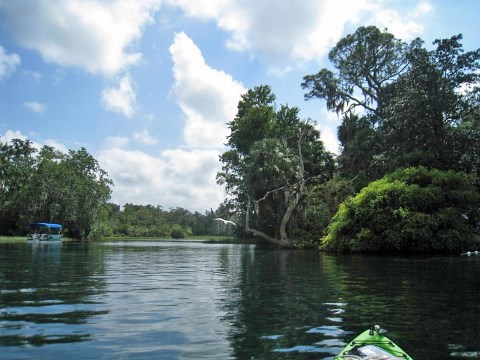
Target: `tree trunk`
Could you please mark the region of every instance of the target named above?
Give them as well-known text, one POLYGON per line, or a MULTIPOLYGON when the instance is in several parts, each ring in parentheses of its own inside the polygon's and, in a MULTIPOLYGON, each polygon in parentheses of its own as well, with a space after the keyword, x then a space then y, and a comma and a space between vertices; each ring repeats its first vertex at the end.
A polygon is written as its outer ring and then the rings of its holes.
POLYGON ((246 214, 245 231, 254 235, 255 236, 259 236, 265 240, 272 243, 285 247, 289 247, 291 246, 291 242, 290 241, 287 237, 283 239, 278 239, 274 238, 263 232, 255 229, 251 229, 249 224, 251 201, 249 197, 248 201, 246 214))
MULTIPOLYGON (((288 204, 281 222, 279 231, 280 235, 280 239, 275 238, 255 229, 251 229, 249 223, 251 203, 250 196, 248 199, 245 229, 247 233, 251 233, 255 236, 259 236, 264 239, 272 243, 285 247, 293 247, 293 239, 289 238, 287 231, 287 226, 296 209, 305 196, 305 188, 304 165, 303 155, 301 149, 301 145, 304 134, 300 134, 298 141, 298 150, 299 172, 298 176, 297 189, 292 188, 288 188, 284 191, 289 193, 290 195, 285 197, 288 204)), ((276 190, 285 189, 285 186, 276 190)), ((274 192, 277 190, 269 192, 270 193, 274 192)), ((264 198, 269 194, 267 193, 264 198)))

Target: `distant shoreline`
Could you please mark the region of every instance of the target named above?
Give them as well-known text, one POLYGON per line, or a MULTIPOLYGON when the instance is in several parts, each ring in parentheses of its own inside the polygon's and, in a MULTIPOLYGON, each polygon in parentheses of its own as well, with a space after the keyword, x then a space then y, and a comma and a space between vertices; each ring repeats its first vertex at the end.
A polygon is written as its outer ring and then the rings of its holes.
MULTIPOLYGON (((161 238, 131 237, 110 237, 92 241, 90 242, 112 242, 135 241, 187 241, 191 242, 192 241, 208 243, 238 243, 242 244, 247 243, 253 243, 253 239, 242 239, 236 238, 232 236, 193 236, 191 237, 178 239, 168 238, 161 238)), ((0 236, 0 244, 13 243, 27 243, 27 238, 23 236, 0 236)), ((77 242, 74 239, 64 238, 62 242, 77 242)))

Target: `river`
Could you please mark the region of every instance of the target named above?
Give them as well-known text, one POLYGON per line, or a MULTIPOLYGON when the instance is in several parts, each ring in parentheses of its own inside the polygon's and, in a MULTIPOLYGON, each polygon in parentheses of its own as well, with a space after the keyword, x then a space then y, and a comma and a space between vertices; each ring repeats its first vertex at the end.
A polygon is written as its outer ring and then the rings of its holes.
POLYGON ((325 254, 314 251, 285 250, 252 245, 232 245, 177 241, 131 241, 106 243, 0 244, 0 359, 332 359, 350 339, 373 324, 379 324, 388 330, 388 336, 416 359, 480 358, 480 256, 406 257, 325 254))

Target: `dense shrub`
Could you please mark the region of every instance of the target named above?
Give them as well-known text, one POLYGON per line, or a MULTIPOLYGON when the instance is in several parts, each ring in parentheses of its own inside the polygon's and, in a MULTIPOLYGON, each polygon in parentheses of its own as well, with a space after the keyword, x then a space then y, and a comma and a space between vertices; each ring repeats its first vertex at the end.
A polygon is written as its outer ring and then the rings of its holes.
POLYGON ((463 173, 450 171, 430 170, 422 167, 397 170, 381 179, 371 183, 360 191, 355 197, 348 198, 340 207, 328 228, 328 232, 322 241, 322 247, 327 250, 369 252, 410 252, 433 253, 460 252, 478 245, 477 223, 479 219, 478 208, 479 196, 472 177, 463 173))

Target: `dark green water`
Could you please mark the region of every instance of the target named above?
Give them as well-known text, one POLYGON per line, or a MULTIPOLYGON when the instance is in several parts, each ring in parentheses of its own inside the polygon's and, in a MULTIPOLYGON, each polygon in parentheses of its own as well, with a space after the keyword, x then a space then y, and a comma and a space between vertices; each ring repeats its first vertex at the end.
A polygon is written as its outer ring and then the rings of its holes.
POLYGON ((227 245, 175 242, 130 242, 124 243, 74 244, 0 244, 0 359, 331 359, 356 334, 377 323, 389 330, 388 335, 416 359, 480 358, 480 256, 462 257, 421 257, 337 256, 308 251, 268 249, 249 245, 227 245))

